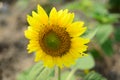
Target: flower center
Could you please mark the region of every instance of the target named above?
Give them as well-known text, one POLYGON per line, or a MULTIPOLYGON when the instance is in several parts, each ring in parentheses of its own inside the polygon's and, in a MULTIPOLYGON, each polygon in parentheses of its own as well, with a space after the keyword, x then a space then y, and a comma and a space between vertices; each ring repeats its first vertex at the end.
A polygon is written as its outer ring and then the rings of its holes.
POLYGON ((61 56, 66 54, 69 50, 71 45, 70 37, 68 33, 64 28, 57 26, 48 26, 50 27, 46 26, 41 32, 40 35, 39 42, 42 49, 45 53, 51 56, 57 57, 61 57, 61 56))
POLYGON ((44 43, 46 46, 47 47, 53 50, 59 49, 61 42, 61 41, 58 36, 57 36, 55 32, 51 31, 45 35, 44 38, 44 43))

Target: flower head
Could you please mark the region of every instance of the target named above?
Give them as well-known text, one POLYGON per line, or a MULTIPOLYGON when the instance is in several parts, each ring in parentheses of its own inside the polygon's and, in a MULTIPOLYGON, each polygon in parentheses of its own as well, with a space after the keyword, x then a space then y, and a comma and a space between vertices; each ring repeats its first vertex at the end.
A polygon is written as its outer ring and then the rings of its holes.
POLYGON ((27 48, 30 54, 32 52, 36 52, 35 62, 36 61, 43 61, 45 66, 52 67, 56 65, 60 67, 66 66, 67 67, 68 67, 75 62, 75 60, 85 55, 87 55, 83 52, 86 51, 87 47, 85 44, 86 44, 90 41, 87 39, 81 38, 80 36, 86 31, 86 27, 84 27, 84 22, 79 21, 75 22, 73 22, 74 17, 74 13, 70 13, 69 14, 68 9, 58 11, 54 8, 53 7, 50 13, 48 18, 48 16, 44 10, 39 4, 37 7, 37 12, 32 11, 32 16, 27 15, 27 20, 29 24, 29 26, 27 30, 25 32, 25 37, 29 39, 29 43, 27 48))

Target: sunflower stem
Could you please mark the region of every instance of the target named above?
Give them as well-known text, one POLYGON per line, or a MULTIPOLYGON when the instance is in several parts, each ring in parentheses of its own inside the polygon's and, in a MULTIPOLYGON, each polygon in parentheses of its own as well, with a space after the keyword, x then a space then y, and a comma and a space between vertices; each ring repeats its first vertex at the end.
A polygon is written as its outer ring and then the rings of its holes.
POLYGON ((59 66, 58 69, 58 80, 61 80, 61 70, 59 66))
POLYGON ((73 68, 75 69, 71 69, 73 70, 71 71, 66 79, 66 80, 70 80, 71 78, 74 74, 76 72, 77 68, 73 68))

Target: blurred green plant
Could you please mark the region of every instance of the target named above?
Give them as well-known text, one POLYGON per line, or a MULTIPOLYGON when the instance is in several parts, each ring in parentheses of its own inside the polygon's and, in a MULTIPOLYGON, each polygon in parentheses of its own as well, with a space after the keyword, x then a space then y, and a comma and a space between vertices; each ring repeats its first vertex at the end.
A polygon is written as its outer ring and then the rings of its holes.
POLYGON ((93 58, 90 54, 89 52, 88 56, 82 57, 84 58, 79 58, 76 62, 76 64, 71 67, 74 69, 87 70, 92 69, 95 65, 94 59, 93 58))
POLYGON ((120 0, 109 0, 109 2, 112 8, 113 7, 118 7, 120 10, 120 0))
POLYGON ((17 7, 21 10, 25 10, 28 5, 29 1, 30 0, 18 0, 16 6, 17 4, 17 7))
MULTIPOLYGON (((47 68, 43 67, 43 66, 42 62, 38 62, 40 63, 37 63, 33 66, 27 70, 18 75, 18 76, 17 80, 51 80, 54 76, 55 78, 55 72, 54 68, 47 68)), ((94 61, 93 57, 91 55, 87 55, 89 56, 86 56, 82 58, 78 59, 75 65, 71 67, 71 70, 67 70, 63 72, 61 76, 61 80, 75 80, 76 76, 75 77, 75 72, 79 69, 85 71, 83 70, 88 70, 93 68, 95 64, 94 61)))
MULTIPOLYGON (((63 8, 67 8, 71 10, 73 10, 82 11, 85 15, 87 18, 85 19, 88 27, 88 31, 87 34, 94 35, 92 34, 96 33, 95 38, 93 35, 94 39, 93 38, 94 42, 96 42, 106 55, 111 56, 112 56, 113 52, 113 47, 112 49, 113 45, 112 47, 114 41, 113 40, 112 38, 111 40, 111 35, 114 31, 113 23, 117 22, 118 21, 119 15, 117 14, 113 14, 109 13, 107 8, 105 4, 99 1, 89 0, 77 0, 77 1, 69 3, 68 4, 63 6, 63 8), (88 19, 95 20, 90 23, 88 23, 88 19), (97 29, 97 31, 94 30, 97 29), (92 23, 92 27, 91 25, 92 23)), ((99 53, 97 50, 95 54, 99 54, 99 53)))
POLYGON ((43 67, 43 66, 42 62, 38 62, 40 63, 37 63, 33 66, 27 70, 23 72, 19 75, 18 76, 17 80, 48 80, 52 77, 54 76, 54 68, 47 68, 43 67))
POLYGON ((120 42, 120 26, 118 26, 118 27, 114 29, 115 41, 116 42, 120 42))
POLYGON ((90 73, 88 74, 84 77, 84 80, 107 80, 107 79, 103 77, 103 76, 98 73, 94 71, 90 71, 92 72, 88 72, 90 73))

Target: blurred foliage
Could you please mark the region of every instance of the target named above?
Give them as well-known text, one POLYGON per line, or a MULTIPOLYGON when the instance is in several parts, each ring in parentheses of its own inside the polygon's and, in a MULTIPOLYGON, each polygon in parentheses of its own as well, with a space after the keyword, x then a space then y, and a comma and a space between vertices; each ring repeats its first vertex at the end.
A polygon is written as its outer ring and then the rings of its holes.
POLYGON ((103 77, 103 76, 96 72, 92 71, 84 77, 84 80, 107 80, 107 79, 103 77))
POLYGON ((54 68, 46 68, 44 67, 42 62, 38 62, 40 63, 36 63, 34 66, 27 70, 23 72, 19 75, 18 76, 17 80, 50 80, 52 76, 53 78, 54 74, 54 68))
POLYGON ((64 71, 66 72, 63 72, 61 76, 62 76, 61 80, 70 80, 68 79, 72 80, 75 80, 75 76, 73 75, 71 76, 69 71, 64 71), (69 77, 70 74, 70 79, 69 77))
POLYGON ((85 57, 80 58, 77 60, 75 66, 74 64, 72 68, 74 69, 74 68, 82 70, 87 70, 92 69, 95 65, 95 63, 93 58, 89 53, 88 56, 83 56, 85 57))
POLYGON ((110 12, 115 13, 120 13, 120 0, 109 0, 109 8, 110 12))
MULTIPOLYGON (((114 40, 110 38, 112 37, 110 37, 114 30, 113 23, 117 22, 119 17, 119 14, 113 14, 109 13, 108 8, 107 10, 106 4, 102 3, 102 1, 100 2, 101 1, 87 0, 80 0, 73 2, 66 4, 68 5, 66 5, 62 7, 67 8, 71 10, 78 10, 83 12, 87 18, 86 17, 86 21, 88 28, 87 34, 91 36, 92 37, 93 35, 94 39, 93 39, 97 44, 98 42, 99 47, 103 48, 102 49, 105 53, 105 54, 109 56, 113 54, 113 47, 112 49, 113 45, 112 47, 114 41, 112 41, 114 40), (91 23, 89 22, 88 24, 88 19, 92 19, 96 21, 93 22, 91 23), (92 23, 92 27, 91 25, 92 23), (97 32, 96 30, 97 28, 97 32), (95 34, 95 38, 94 36, 95 34)), ((94 54, 98 54, 99 56, 99 52, 95 50, 94 52, 97 52, 94 54)), ((92 52, 91 53, 94 51, 92 49, 92 52)))
POLYGON ((112 46, 113 48, 113 41, 111 39, 107 39, 104 43, 104 44, 101 45, 102 49, 105 51, 106 55, 111 56, 112 56, 114 52, 112 46))
POLYGON ((118 28, 115 28, 114 32, 115 38, 115 42, 120 42, 120 26, 116 27, 118 28))
POLYGON ((113 29, 112 25, 108 24, 100 24, 96 27, 100 27, 99 28, 96 34, 96 39, 97 43, 102 44, 105 42, 113 31, 113 29))
POLYGON ((109 2, 112 7, 116 6, 120 8, 120 0, 109 0, 109 2))
POLYGON ((18 6, 16 7, 21 7, 19 9, 23 10, 27 7, 29 2, 28 1, 30 0, 18 0, 16 5, 18 6))

